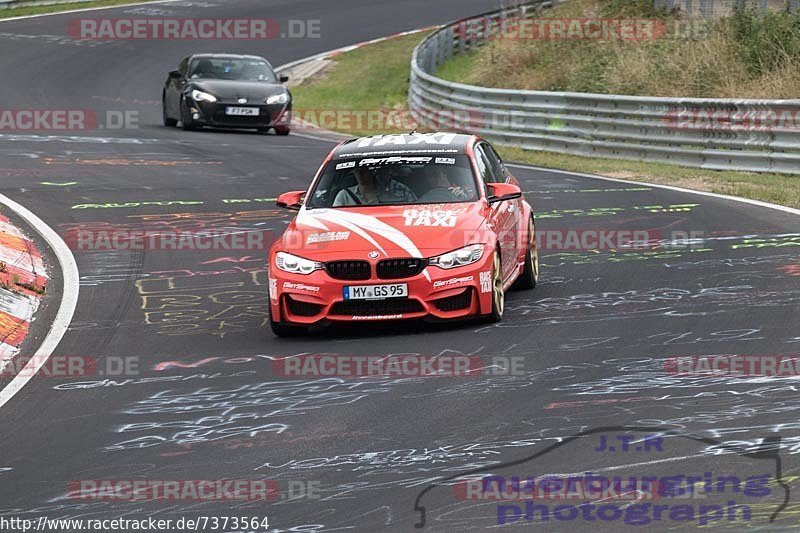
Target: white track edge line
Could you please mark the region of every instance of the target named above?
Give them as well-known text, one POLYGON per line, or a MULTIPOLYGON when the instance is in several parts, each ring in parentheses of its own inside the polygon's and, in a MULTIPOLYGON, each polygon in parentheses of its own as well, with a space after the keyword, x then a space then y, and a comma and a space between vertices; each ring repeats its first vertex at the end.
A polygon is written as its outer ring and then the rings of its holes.
POLYGON ((344 46, 334 49, 322 52, 303 58, 292 61, 274 68, 275 71, 278 72, 292 68, 302 64, 317 60, 326 59, 331 56, 337 54, 355 50, 364 46, 375 44, 396 38, 415 34, 435 29, 441 26, 434 25, 426 27, 410 30, 393 34, 387 36, 344 46))
POLYGON ((512 163, 508 162, 507 166, 532 170, 552 172, 580 177, 630 184, 645 186, 698 195, 711 197, 736 202, 749 204, 757 206, 781 211, 796 215, 800 215, 800 209, 796 209, 789 207, 762 201, 735 196, 721 194, 705 191, 700 191, 674 186, 629 180, 625 180, 598 175, 555 169, 524 164, 512 163))
POLYGON ((10 401, 44 365, 63 338, 71 322, 78 303, 79 289, 79 275, 77 265, 73 255, 68 247, 61 237, 35 214, 23 206, 4 195, 0 194, 0 204, 4 205, 25 221, 42 237, 54 252, 61 267, 63 280, 63 288, 61 302, 55 318, 51 327, 35 354, 26 365, 0 393, 0 408, 10 401))

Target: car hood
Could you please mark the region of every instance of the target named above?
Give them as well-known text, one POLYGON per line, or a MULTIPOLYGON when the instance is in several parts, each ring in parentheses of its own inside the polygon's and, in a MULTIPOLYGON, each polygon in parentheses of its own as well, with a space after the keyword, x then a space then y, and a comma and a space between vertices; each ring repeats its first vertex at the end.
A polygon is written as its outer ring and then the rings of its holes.
POLYGON ((246 98, 254 104, 257 100, 260 104, 266 98, 270 96, 286 92, 285 87, 280 84, 264 82, 252 81, 218 80, 196 80, 191 83, 192 87, 211 94, 221 99, 235 99, 246 98))
POLYGON ((488 207, 479 203, 464 204, 441 204, 319 209, 302 209, 283 235, 281 249, 306 257, 327 261, 339 259, 368 259, 371 252, 376 252, 372 259, 415 257, 429 257, 457 249, 469 244, 486 241, 480 232, 485 229, 488 207))

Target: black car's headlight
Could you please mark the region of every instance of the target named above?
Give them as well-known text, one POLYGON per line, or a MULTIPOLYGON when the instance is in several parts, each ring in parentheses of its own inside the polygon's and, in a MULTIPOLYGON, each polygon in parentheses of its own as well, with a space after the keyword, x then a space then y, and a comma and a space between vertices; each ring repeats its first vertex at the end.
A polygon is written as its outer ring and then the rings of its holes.
POLYGON ((289 99, 288 93, 283 93, 273 95, 266 98, 265 103, 268 104, 286 104, 289 99))
POLYGON ((217 101, 217 98, 213 95, 209 93, 195 89, 191 93, 191 98, 196 101, 215 102, 217 101))
POLYGON ((311 274, 313 271, 324 269, 324 264, 319 262, 310 260, 284 252, 278 252, 276 259, 276 264, 279 269, 286 272, 305 275, 311 274))
POLYGON ((445 269, 450 269, 468 265, 478 261, 483 257, 484 244, 473 244, 454 251, 449 252, 429 259, 429 264, 445 269))

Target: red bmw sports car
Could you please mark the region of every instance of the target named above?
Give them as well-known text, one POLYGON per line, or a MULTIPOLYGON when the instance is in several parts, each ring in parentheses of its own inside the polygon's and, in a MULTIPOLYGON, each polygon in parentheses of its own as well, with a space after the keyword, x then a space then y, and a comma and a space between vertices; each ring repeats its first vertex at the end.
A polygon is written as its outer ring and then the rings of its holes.
POLYGON ((318 323, 417 319, 446 320, 479 317, 498 322, 503 317, 505 293, 509 288, 532 289, 538 281, 538 262, 533 213, 518 184, 489 143, 475 136, 446 133, 369 136, 340 143, 323 162, 308 191, 287 192, 278 198, 278 206, 299 211, 281 238, 272 245, 269 256, 269 306, 272 330, 280 336, 297 334, 318 323))

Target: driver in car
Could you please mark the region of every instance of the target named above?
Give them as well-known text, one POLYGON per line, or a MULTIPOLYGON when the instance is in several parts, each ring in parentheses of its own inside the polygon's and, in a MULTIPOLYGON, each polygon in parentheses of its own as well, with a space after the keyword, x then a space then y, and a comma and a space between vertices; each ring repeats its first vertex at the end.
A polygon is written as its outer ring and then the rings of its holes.
POLYGON ((378 179, 374 172, 365 167, 358 167, 354 171, 357 184, 339 191, 333 202, 333 207, 346 206, 379 204, 408 203, 416 201, 417 197, 408 187, 393 179, 386 181, 378 179))
POLYGON ((197 61, 193 68, 191 76, 192 79, 207 77, 211 77, 214 71, 214 67, 212 62, 207 59, 202 59, 197 61))
POLYGON ((419 199, 423 201, 438 202, 443 202, 465 200, 469 199, 471 195, 469 191, 450 182, 446 168, 440 165, 429 165, 424 168, 424 174, 427 190, 419 199))

